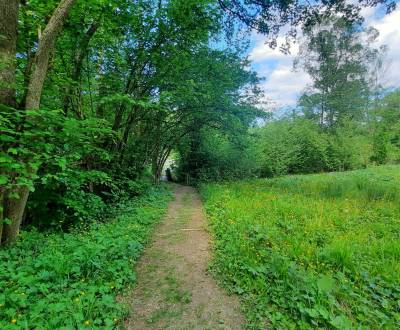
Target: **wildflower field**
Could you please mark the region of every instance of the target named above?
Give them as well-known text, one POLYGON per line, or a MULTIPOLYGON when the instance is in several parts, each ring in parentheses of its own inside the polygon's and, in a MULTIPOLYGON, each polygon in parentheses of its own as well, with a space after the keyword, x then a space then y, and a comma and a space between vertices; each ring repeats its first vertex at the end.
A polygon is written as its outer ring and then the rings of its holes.
POLYGON ((247 314, 249 329, 263 329, 267 326, 276 329, 400 329, 400 166, 384 166, 351 172, 310 175, 289 176, 272 179, 261 179, 231 183, 202 185, 201 191, 211 223, 214 240, 215 255, 212 268, 216 275, 227 288, 240 295, 247 314))

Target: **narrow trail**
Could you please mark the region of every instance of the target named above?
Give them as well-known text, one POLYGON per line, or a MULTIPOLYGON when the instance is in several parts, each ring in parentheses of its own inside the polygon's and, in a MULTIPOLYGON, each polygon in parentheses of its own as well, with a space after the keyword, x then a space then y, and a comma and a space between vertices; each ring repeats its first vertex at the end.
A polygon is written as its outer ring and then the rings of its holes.
POLYGON ((227 295, 207 272, 207 267, 210 256, 210 239, 206 229, 207 223, 204 215, 201 201, 195 189, 190 187, 174 185, 174 199, 171 203, 164 221, 159 225, 154 234, 152 243, 148 246, 137 266, 138 284, 132 293, 130 300, 132 307, 131 316, 126 322, 126 328, 134 330, 159 329, 172 329, 177 330, 190 329, 209 330, 226 329, 241 329, 244 322, 237 297, 227 295))

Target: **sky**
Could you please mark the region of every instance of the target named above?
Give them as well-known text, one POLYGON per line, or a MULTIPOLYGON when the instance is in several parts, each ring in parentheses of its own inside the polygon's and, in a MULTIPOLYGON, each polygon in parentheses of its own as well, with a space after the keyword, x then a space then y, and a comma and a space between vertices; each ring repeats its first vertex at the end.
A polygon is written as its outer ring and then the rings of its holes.
MULTIPOLYGON (((278 47, 274 50, 265 44, 266 37, 258 34, 253 34, 251 42, 252 46, 249 54, 249 58, 252 62, 252 68, 257 72, 259 76, 265 79, 262 83, 262 87, 268 100, 272 101, 273 107, 278 108, 289 108, 295 105, 297 100, 307 85, 311 83, 310 77, 304 71, 297 69, 293 71, 293 62, 298 52, 298 45, 294 44, 291 48, 291 55, 286 55, 280 52, 278 47)), ((382 8, 367 8, 363 10, 363 14, 366 26, 372 26, 378 30, 380 34, 376 43, 376 47, 385 44, 389 47, 384 60, 384 68, 381 82, 386 87, 400 87, 400 4, 390 15, 384 15, 382 8)), ((284 41, 284 36, 278 36, 278 43, 284 41)))

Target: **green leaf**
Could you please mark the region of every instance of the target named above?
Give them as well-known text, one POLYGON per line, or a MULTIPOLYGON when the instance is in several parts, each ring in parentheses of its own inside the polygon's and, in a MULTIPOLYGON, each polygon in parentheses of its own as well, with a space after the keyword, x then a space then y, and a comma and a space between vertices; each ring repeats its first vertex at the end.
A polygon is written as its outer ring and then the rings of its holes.
POLYGON ((335 283, 335 281, 330 277, 326 275, 323 275, 322 277, 318 279, 317 283, 318 289, 322 292, 328 293, 332 291, 334 287, 335 283))
POLYGON ((0 185, 4 185, 8 182, 8 178, 6 176, 2 175, 0 175, 0 185))

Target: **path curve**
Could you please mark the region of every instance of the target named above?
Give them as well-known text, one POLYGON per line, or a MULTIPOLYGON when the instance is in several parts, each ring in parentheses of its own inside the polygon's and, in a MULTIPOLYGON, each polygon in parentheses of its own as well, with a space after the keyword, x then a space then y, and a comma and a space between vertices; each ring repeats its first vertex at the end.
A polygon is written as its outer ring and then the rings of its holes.
POLYGON ((132 330, 161 329, 170 329, 179 330, 188 329, 193 330, 242 329, 244 320, 237 297, 227 295, 207 272, 207 267, 210 257, 210 237, 206 230, 207 224, 199 195, 193 187, 174 185, 174 201, 171 202, 165 219, 156 229, 152 243, 147 247, 136 268, 138 278, 137 285, 131 295, 130 301, 132 307, 131 316, 126 322, 126 328, 132 330))

